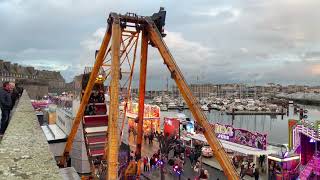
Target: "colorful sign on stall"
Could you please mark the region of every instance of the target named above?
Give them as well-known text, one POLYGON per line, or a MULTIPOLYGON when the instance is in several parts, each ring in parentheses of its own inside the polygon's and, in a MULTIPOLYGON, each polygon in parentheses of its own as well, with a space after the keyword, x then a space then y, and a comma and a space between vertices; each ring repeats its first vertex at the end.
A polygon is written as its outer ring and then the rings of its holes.
POLYGON ((47 108, 49 106, 50 102, 49 100, 31 100, 31 103, 34 109, 41 108, 47 108))
POLYGON ((229 125, 217 124, 213 124, 213 125, 217 138, 235 143, 247 146, 264 150, 266 150, 267 144, 267 134, 262 134, 257 132, 253 132, 246 130, 238 128, 235 128, 229 125))
MULTIPOLYGON (((155 105, 153 105, 145 104, 144 107, 144 118, 160 118, 160 110, 159 106, 155 105)), ((128 114, 138 115, 138 103, 133 103, 129 102, 128 104, 127 113, 128 114)))
POLYGON ((169 135, 177 136, 179 133, 179 129, 180 127, 180 132, 181 134, 186 133, 194 134, 194 121, 183 121, 182 119, 178 118, 164 117, 164 134, 169 135))
POLYGON ((180 122, 179 119, 175 118, 164 118, 164 134, 167 135, 171 135, 175 136, 178 135, 179 131, 180 122))
MULTIPOLYGON (((146 133, 154 132, 155 131, 159 132, 160 130, 160 109, 158 106, 154 105, 145 104, 144 107, 144 112, 143 131, 146 133)), ((128 104, 126 115, 128 118, 128 124, 130 129, 136 129, 138 113, 138 103, 134 103, 130 102, 128 104)))

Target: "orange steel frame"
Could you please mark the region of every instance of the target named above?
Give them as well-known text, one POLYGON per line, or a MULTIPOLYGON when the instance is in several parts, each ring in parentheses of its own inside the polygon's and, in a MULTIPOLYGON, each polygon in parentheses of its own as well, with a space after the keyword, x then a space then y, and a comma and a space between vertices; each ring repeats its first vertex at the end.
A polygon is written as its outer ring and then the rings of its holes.
MULTIPOLYGON (((137 167, 141 167, 141 153, 142 149, 143 129, 144 109, 145 90, 146 86, 146 82, 147 64, 148 44, 148 40, 149 40, 147 31, 143 29, 142 33, 141 52, 140 71, 139 90, 139 96, 138 113, 138 117, 137 136, 136 157, 136 161, 137 159, 138 163, 137 167)), ((137 179, 139 178, 141 171, 140 173, 140 168, 138 168, 137 179)))
POLYGON ((67 140, 63 155, 59 162, 60 166, 64 166, 65 165, 66 157, 69 156, 69 153, 72 147, 72 144, 76 134, 80 123, 84 113, 86 105, 88 104, 89 98, 97 76, 99 72, 100 68, 103 64, 103 62, 107 47, 109 43, 111 36, 111 27, 108 27, 99 51, 92 71, 88 82, 84 93, 77 113, 70 133, 67 140))
POLYGON ((117 180, 118 174, 118 150, 119 148, 118 135, 119 137, 117 124, 119 115, 119 81, 120 73, 119 75, 120 69, 120 52, 121 36, 121 32, 120 21, 118 16, 114 14, 112 29, 112 38, 111 51, 112 55, 111 70, 110 103, 110 107, 108 125, 108 147, 105 151, 107 156, 107 161, 108 165, 107 172, 107 179, 112 180, 117 180))
MULTIPOLYGON (((137 146, 136 153, 138 160, 141 156, 142 130, 144 105, 144 100, 146 81, 148 42, 151 41, 158 50, 171 74, 171 76, 175 81, 182 95, 194 117, 197 123, 204 128, 204 134, 218 161, 222 167, 226 176, 230 179, 238 180, 239 176, 219 141, 216 137, 206 117, 192 93, 182 73, 165 43, 153 20, 149 17, 141 17, 129 18, 126 16, 111 13, 110 17, 112 20, 108 27, 99 51, 88 83, 70 134, 67 141, 63 157, 61 158, 60 165, 64 165, 66 156, 68 156, 72 146, 72 142, 74 138, 82 117, 92 89, 99 70, 102 65, 106 50, 112 36, 111 52, 112 56, 111 69, 110 104, 108 129, 108 142, 106 142, 106 148, 105 152, 108 164, 107 174, 106 178, 112 180, 116 180, 118 175, 118 164, 119 136, 117 124, 119 113, 119 82, 120 60, 120 53, 121 35, 122 29, 120 25, 120 18, 128 18, 128 20, 143 26, 142 34, 141 53, 139 92, 138 131, 137 146)), ((140 171, 138 169, 138 176, 139 178, 140 171)))

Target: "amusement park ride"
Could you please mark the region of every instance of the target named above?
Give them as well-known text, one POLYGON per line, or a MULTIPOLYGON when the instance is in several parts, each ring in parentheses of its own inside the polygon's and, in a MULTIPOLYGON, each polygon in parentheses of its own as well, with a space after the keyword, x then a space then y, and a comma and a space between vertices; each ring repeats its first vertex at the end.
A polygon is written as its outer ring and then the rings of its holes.
MULTIPOLYGON (((174 79, 184 99, 198 124, 203 128, 203 132, 216 157, 223 169, 226 176, 230 179, 239 179, 237 172, 227 155, 219 141, 216 137, 206 117, 192 93, 182 73, 165 43, 162 37, 165 37, 164 30, 166 11, 161 7, 159 12, 155 13, 151 16, 137 16, 136 14, 130 13, 123 15, 115 13, 110 13, 107 23, 108 23, 107 29, 91 72, 86 75, 88 78, 83 85, 83 91, 80 105, 64 150, 64 153, 59 163, 62 167, 66 165, 66 160, 72 147, 72 144, 79 126, 82 122, 86 143, 87 151, 92 171, 91 178, 96 179, 105 176, 106 179, 114 180, 118 179, 119 174, 119 148, 121 143, 122 133, 127 105, 130 98, 130 91, 136 57, 138 42, 141 36, 141 49, 139 91, 139 98, 137 142, 135 156, 136 154, 137 167, 140 167, 143 131, 144 99, 145 95, 148 49, 149 44, 153 47, 157 48, 163 59, 163 62, 167 67, 171 74, 171 78, 174 79), (122 74, 127 72, 122 72, 126 63, 130 70, 129 75, 123 86, 127 86, 128 91, 125 96, 125 106, 124 111, 119 112, 119 96, 120 82, 123 81, 122 74), (104 93, 103 87, 104 81, 108 80, 110 74, 110 87, 109 91, 110 99, 108 114, 105 102, 96 101, 92 100, 93 94, 98 98, 100 93, 104 93), (88 108, 95 109, 95 114, 90 114, 85 113, 88 108), (107 72, 103 74, 99 73, 102 67, 107 72), (117 126, 119 121, 122 121, 120 127, 117 126), (97 166, 101 171, 97 171, 97 166), (103 176, 101 172, 105 172, 103 176), (106 63, 111 62, 111 64, 106 63)), ((139 180, 140 172, 140 168, 136 168, 135 178, 139 180)))

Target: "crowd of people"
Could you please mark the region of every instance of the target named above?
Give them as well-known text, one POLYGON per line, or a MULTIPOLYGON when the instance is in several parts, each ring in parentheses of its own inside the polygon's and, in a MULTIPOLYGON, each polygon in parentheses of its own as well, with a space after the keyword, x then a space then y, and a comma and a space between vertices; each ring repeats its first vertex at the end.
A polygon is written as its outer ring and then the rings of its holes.
MULTIPOLYGON (((144 141, 146 144, 149 143, 147 144, 152 145, 155 137, 155 132, 151 131, 147 133, 144 133, 143 138, 144 136, 144 141)), ((129 136, 132 135, 134 139, 134 141, 136 141, 137 135, 137 130, 134 128, 129 128, 128 131, 129 136)))
POLYGON ((269 164, 269 179, 276 179, 276 174, 280 174, 281 170, 281 166, 277 163, 273 162, 275 161, 270 161, 272 162, 269 164))
POLYGON ((161 153, 157 152, 155 153, 150 157, 146 156, 142 158, 144 170, 144 172, 148 172, 151 171, 151 170, 156 168, 159 167, 160 163, 159 165, 160 159, 160 154, 161 153))
POLYGON ((253 164, 253 161, 246 158, 240 159, 239 160, 238 156, 233 156, 232 161, 236 168, 240 167, 240 177, 243 178, 247 175, 251 176, 255 178, 255 180, 258 180, 260 176, 260 171, 263 172, 264 172, 265 155, 261 155, 260 157, 259 155, 259 166, 258 168, 254 162, 253 164))
POLYGON ((146 143, 149 142, 149 144, 153 144, 153 140, 155 135, 153 134, 155 133, 152 132, 144 134, 144 139, 146 143))
POLYGON ((0 136, 2 137, 6 130, 9 123, 11 110, 12 110, 15 105, 16 101, 21 95, 23 91, 23 89, 17 86, 15 86, 15 84, 11 82, 4 82, 1 89, 0 90, 0 99, 1 115, 1 119, 0 136))
MULTIPOLYGON (((173 149, 172 148, 173 154, 171 158, 167 156, 161 158, 164 164, 166 164, 169 168, 169 172, 173 173, 174 167, 177 167, 177 171, 182 171, 178 173, 183 173, 185 165, 187 159, 190 160, 191 168, 197 176, 196 179, 203 180, 209 179, 209 175, 208 171, 201 166, 201 162, 200 158, 202 155, 202 147, 204 146, 203 142, 194 141, 193 146, 195 148, 185 147, 181 143, 176 142, 173 149)), ((238 156, 233 156, 232 161, 236 168, 240 168, 240 176, 242 180, 246 175, 253 177, 257 180, 260 178, 260 172, 264 172, 264 165, 266 157, 262 154, 259 158, 257 165, 253 163, 252 159, 249 159, 245 157, 241 156, 242 158, 239 159, 238 156)), ((157 161, 159 158, 159 154, 155 153, 152 157, 142 157, 143 167, 144 172, 148 172, 154 169, 159 167, 157 161)), ((144 133, 144 140, 145 144, 153 145, 153 140, 157 135, 154 133, 144 133)), ((132 128, 129 128, 129 136, 132 132, 135 140, 137 135, 136 129, 132 128)), ((134 156, 133 151, 131 156, 134 156)))
MULTIPOLYGON (((185 147, 177 143, 172 150, 172 156, 166 155, 160 155, 160 149, 150 157, 146 156, 141 158, 142 163, 144 172, 149 172, 158 169, 163 165, 163 169, 162 169, 164 173, 169 173, 173 175, 181 175, 184 173, 184 169, 186 166, 186 162, 189 158, 191 165, 191 169, 193 169, 196 175, 196 179, 201 180, 209 180, 209 172, 200 165, 201 147, 193 149, 185 147)), ((150 143, 152 146, 152 138, 153 140, 152 134, 146 134, 145 139, 145 143, 148 144, 150 143)), ((130 160, 135 160, 135 155, 134 151, 131 151, 130 156, 130 160)), ((134 134, 132 129, 129 131, 134 134)))

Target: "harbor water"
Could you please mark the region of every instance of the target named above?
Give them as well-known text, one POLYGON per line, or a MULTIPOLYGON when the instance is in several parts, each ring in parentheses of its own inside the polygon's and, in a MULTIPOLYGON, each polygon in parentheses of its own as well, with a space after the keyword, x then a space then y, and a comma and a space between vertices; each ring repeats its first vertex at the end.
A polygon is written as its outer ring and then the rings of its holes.
MULTIPOLYGON (((206 116, 211 123, 217 123, 224 124, 233 125, 233 127, 240 128, 252 131, 256 131, 262 133, 268 133, 268 142, 275 144, 288 144, 288 119, 299 119, 299 114, 295 114, 292 104, 289 108, 289 115, 284 115, 283 117, 280 115, 273 116, 267 115, 235 115, 233 121, 232 115, 227 115, 226 113, 222 113, 216 110, 205 111, 206 116)), ((308 116, 307 120, 311 122, 315 122, 316 120, 320 120, 320 106, 316 106, 300 105, 301 108, 309 110, 306 114, 308 116)), ((171 117, 180 112, 177 110, 169 111, 162 111, 161 115, 163 121, 163 117, 171 117)), ((179 113, 184 113, 187 117, 191 117, 193 119, 191 112, 188 110, 184 110, 179 113)))

